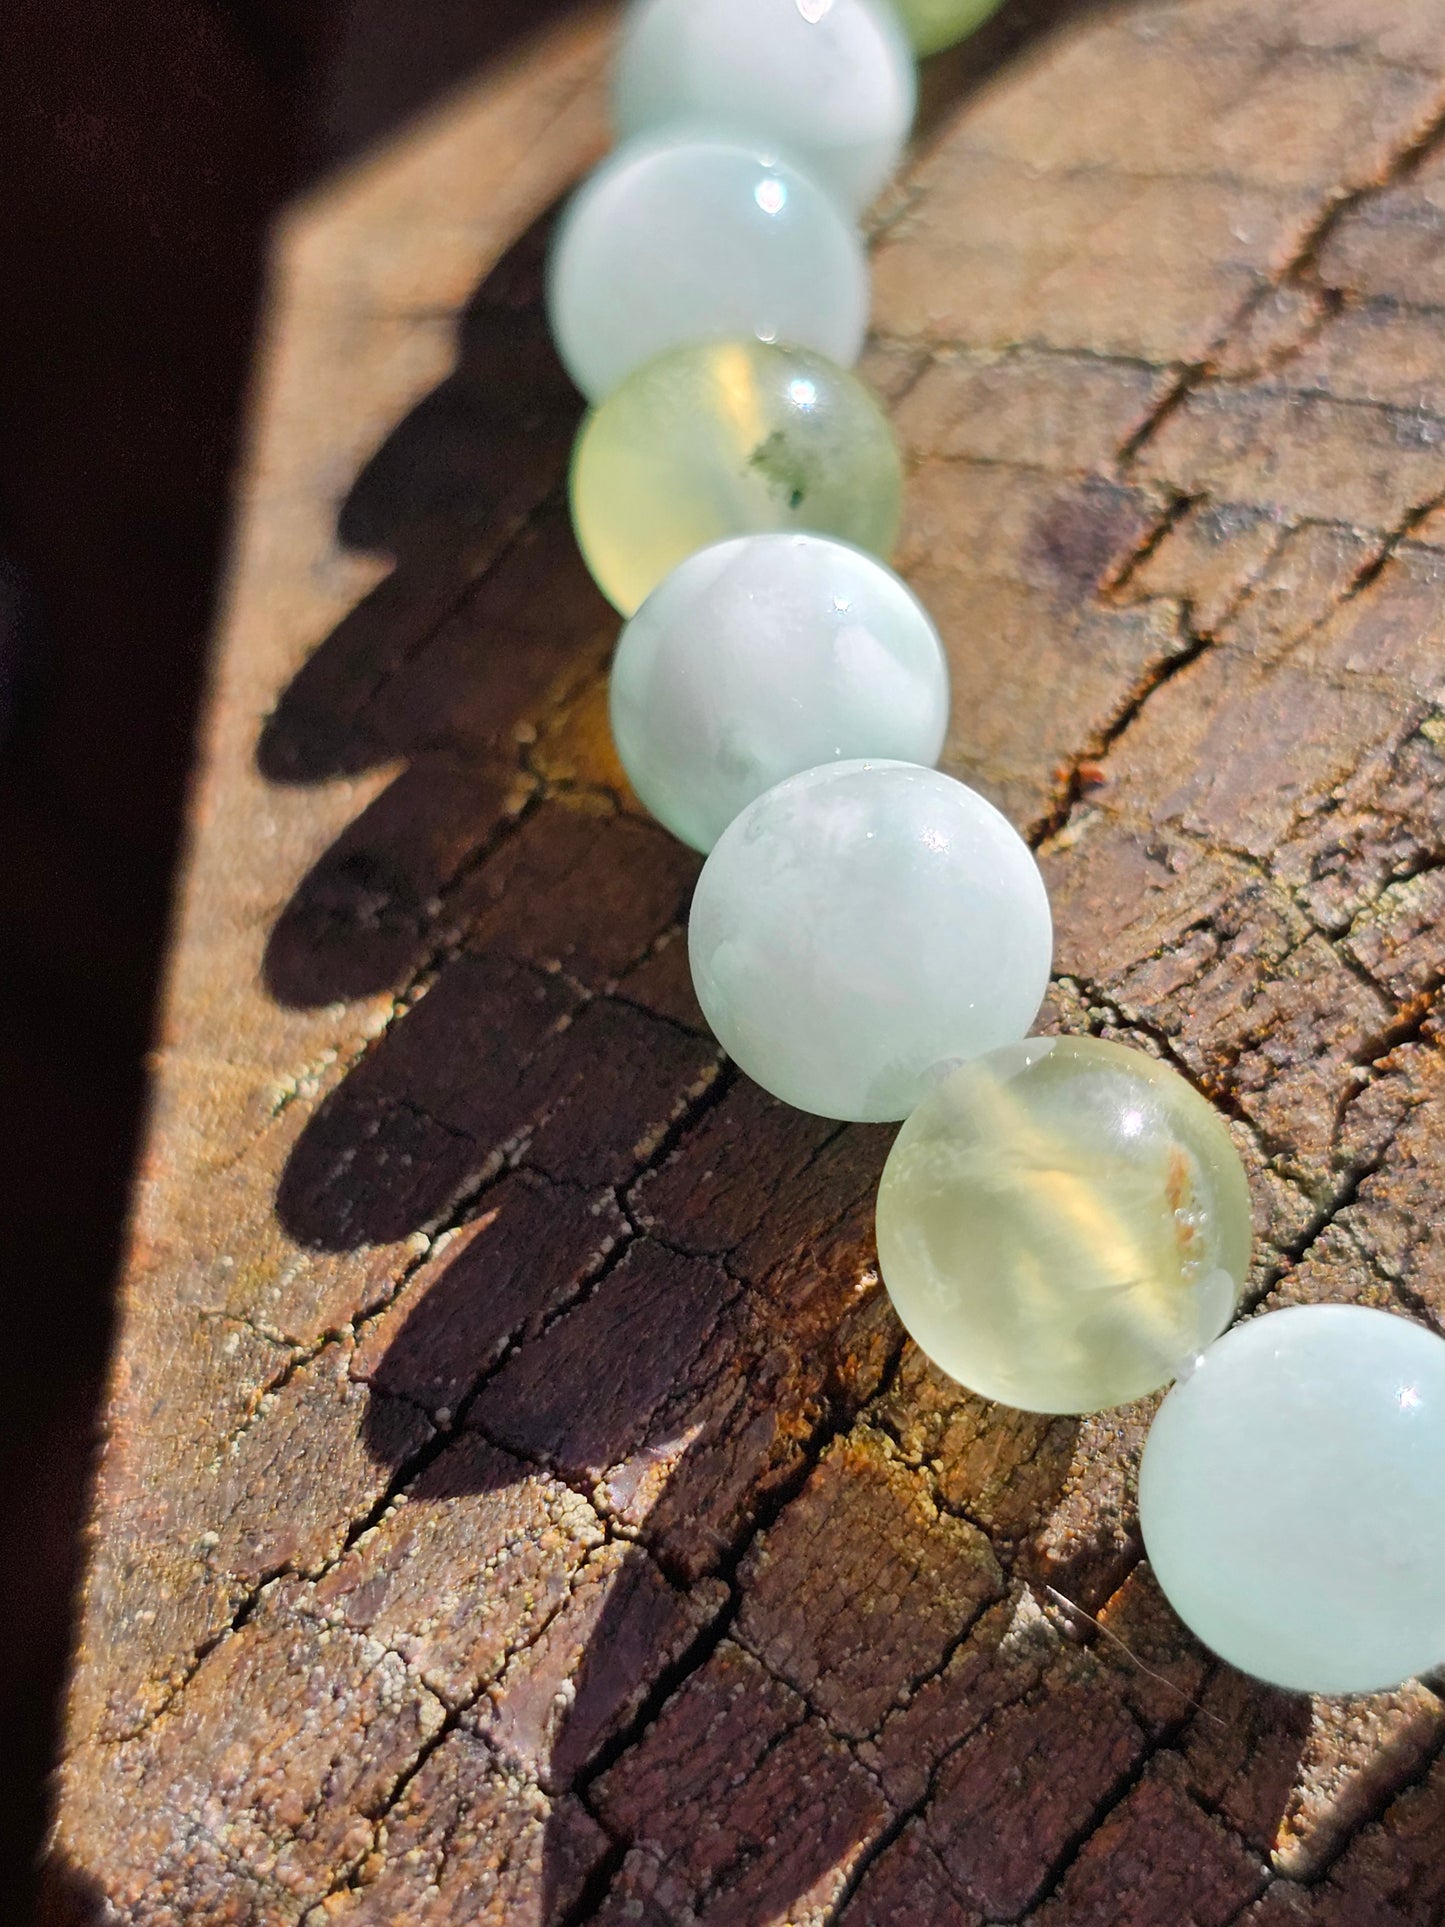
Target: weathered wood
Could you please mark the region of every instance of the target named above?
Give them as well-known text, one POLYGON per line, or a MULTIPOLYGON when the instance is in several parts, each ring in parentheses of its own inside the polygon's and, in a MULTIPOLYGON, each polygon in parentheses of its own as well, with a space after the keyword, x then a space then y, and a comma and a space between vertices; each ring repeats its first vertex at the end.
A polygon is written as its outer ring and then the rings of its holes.
MULTIPOLYGON (((679 931, 696 864, 635 811, 606 746, 601 677, 615 625, 580 571, 558 496, 575 410, 537 315, 538 221, 599 148, 607 21, 580 20, 294 211, 276 242, 276 267, 109 1409, 50 1869, 52 1915, 139 1923, 812 1922, 1148 1927, 1425 1927, 1445 1914, 1445 1709, 1427 1686, 1333 1706, 1269 1692, 1214 1664, 1173 1621, 1140 1561, 1128 1486, 1147 1411, 1062 1423, 1006 1413, 959 1393, 901 1343, 874 1273, 869 1207, 888 1132, 830 1127, 772 1104, 721 1064, 690 999, 679 931)), ((1445 1321, 1437 988, 1445 977, 1445 0, 1187 0, 1089 16, 1016 49, 981 86, 950 100, 946 67, 917 161, 877 214, 874 379, 891 404, 911 464, 902 563, 945 628, 958 691, 947 765, 997 797, 1044 852, 1060 930, 1054 1022, 1136 1040, 1183 1068, 1231 1118, 1258 1199, 1260 1296, 1356 1298, 1445 1321)))

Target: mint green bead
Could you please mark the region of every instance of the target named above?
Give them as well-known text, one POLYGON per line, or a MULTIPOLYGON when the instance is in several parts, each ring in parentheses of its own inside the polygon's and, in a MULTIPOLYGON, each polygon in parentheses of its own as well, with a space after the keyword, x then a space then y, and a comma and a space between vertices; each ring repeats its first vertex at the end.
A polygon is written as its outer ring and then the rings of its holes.
POLYGON ((915 53, 921 57, 930 55, 957 43, 971 34, 998 10, 1001 0, 891 0, 915 53))
POLYGON ((931 1091, 903 1125, 885 1166, 876 1209, 880 1267, 892 1302, 913 1338, 934 1362, 972 1391, 1018 1408, 1051 1413, 1081 1413, 1124 1403, 1159 1389, 1224 1329, 1235 1309, 1247 1270, 1251 1243, 1250 1196, 1238 1154, 1219 1115, 1182 1077, 1142 1052, 1092 1038, 1031 1038, 965 1064, 931 1091))
POLYGON ((590 400, 600 400, 635 368, 681 342, 751 335, 812 348, 847 366, 855 361, 864 341, 868 310, 868 271, 860 237, 830 195, 792 165, 738 142, 666 137, 634 141, 610 157, 577 192, 557 232, 549 263, 547 311, 559 354, 571 377, 590 400))
POLYGON ((741 340, 690 344, 659 356, 629 376, 583 423, 574 452, 570 483, 573 524, 585 559, 602 592, 628 616, 675 566, 696 550, 727 537, 766 530, 806 530, 833 535, 886 558, 896 537, 901 510, 902 470, 892 430, 872 396, 855 376, 812 351, 741 340))
POLYGON ((1445 1663, 1445 1339, 1408 1319, 1359 1305, 1289 1307, 1247 1321, 1213 1344, 1165 1400, 1148 1435, 1140 1472, 1139 1511, 1146 1551, 1161 1587, 1184 1622, 1228 1663, 1279 1686, 1324 1694, 1384 1690, 1445 1663))
POLYGON ((610 676, 611 721, 618 754, 640 799, 674 834, 706 853, 746 804, 784 778, 826 762, 868 756, 931 765, 942 750, 950 710, 947 662, 936 629, 915 596, 889 568, 854 547, 814 534, 763 533, 721 542, 686 559, 656 588, 622 632, 610 676))
POLYGON ((865 204, 884 186, 902 154, 916 107, 916 71, 907 39, 886 0, 636 0, 625 16, 615 75, 614 119, 620 138, 663 128, 698 127, 761 139, 779 146, 852 208, 865 204))
POLYGON ((689 953, 695 992, 717 1039, 743 1071, 787 1104, 832 1118, 872 1121, 899 1119, 914 1108, 945 1066, 1022 1036, 1037 1012, 1049 978, 1051 925, 1047 896, 1031 852, 1002 815, 977 793, 938 771, 895 761, 830 763, 784 780, 748 805, 717 841, 699 879, 690 916, 689 953))

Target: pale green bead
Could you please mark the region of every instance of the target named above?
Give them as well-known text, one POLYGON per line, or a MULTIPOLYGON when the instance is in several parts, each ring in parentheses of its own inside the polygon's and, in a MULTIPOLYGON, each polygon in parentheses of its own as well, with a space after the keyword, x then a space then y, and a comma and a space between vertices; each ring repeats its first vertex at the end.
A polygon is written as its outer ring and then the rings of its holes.
POLYGON ((933 1361, 970 1390, 1013 1406, 1043 1412, 1080 1413, 1128 1402, 1160 1388, 1224 1328, 1234 1311, 1248 1265, 1251 1237, 1249 1191, 1233 1141, 1213 1108, 1177 1074, 1141 1052, 1094 1038, 1029 1039, 966 1065, 940 1083, 908 1118, 887 1160, 876 1207, 880 1265, 890 1297, 910 1334, 933 1361))
POLYGON ((1229 1663, 1282 1687, 1327 1694, 1382 1690, 1445 1663, 1445 1339, 1407 1319, 1358 1305, 1291 1307, 1249 1320, 1215 1343, 1167 1397, 1148 1435, 1140 1473, 1139 1506, 1143 1538, 1156 1578, 1185 1624, 1229 1663))
POLYGON ((907 40, 886 0, 635 0, 625 17, 615 76, 614 117, 619 136, 680 125, 732 132, 778 144, 849 205, 859 207, 881 190, 897 164, 911 126, 916 103, 916 71, 907 40))
POLYGON ((930 55, 963 40, 998 10, 1001 0, 892 0, 913 49, 920 57, 930 55))
POLYGON ((549 258, 548 317, 561 359, 580 390, 599 401, 635 368, 680 342, 750 336, 812 348, 847 366, 855 361, 863 343, 868 313, 868 268, 859 235, 831 196, 792 166, 751 146, 715 140, 664 137, 632 142, 609 158, 577 192, 560 226, 549 258))
POLYGON ((619 756, 638 796, 657 818, 692 847, 707 852, 743 807, 783 778, 829 761, 874 757, 931 765, 942 750, 949 714, 949 674, 938 632, 914 595, 886 566, 856 548, 818 535, 765 533, 719 543, 684 560, 651 594, 623 631, 611 669, 611 722, 619 756))
POLYGON ((676 565, 697 549, 734 535, 767 530, 807 530, 835 535, 886 558, 896 536, 901 508, 901 465, 891 429, 874 399, 856 377, 814 352, 742 341, 691 344, 668 352, 635 371, 582 423, 570 472, 572 513, 579 546, 600 589, 628 616, 676 565))
POLYGON ((1052 928, 1045 889, 1029 848, 997 810, 968 787, 934 770, 896 762, 851 762, 827 764, 781 782, 751 803, 722 834, 703 868, 690 913, 689 950, 694 988, 714 1033, 742 1070, 786 1103, 827 1117, 869 1121, 897 1119, 912 1110, 943 1067, 1023 1035, 1036 1014, 1048 981, 1052 928))

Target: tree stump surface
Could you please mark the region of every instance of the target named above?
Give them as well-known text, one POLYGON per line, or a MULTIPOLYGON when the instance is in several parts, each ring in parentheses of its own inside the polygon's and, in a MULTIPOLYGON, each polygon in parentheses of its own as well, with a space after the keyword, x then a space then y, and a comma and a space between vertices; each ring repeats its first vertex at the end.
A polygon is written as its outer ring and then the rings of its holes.
MULTIPOLYGON (((906 1345, 877 1283, 870 1210, 889 1130, 833 1126, 773 1104, 720 1060, 689 994, 682 930, 696 863, 628 798, 605 733, 604 667, 618 625, 587 582, 568 532, 562 482, 579 407, 547 348, 537 298, 548 209, 602 149, 609 17, 582 15, 526 48, 291 211, 279 234, 104 1436, 48 1874, 50 1919, 162 1924, 653 1923, 1095 1927, 1426 1927, 1445 1919, 1445 1707, 1428 1685, 1344 1703, 1281 1695, 1216 1664, 1175 1622, 1142 1563, 1130 1487, 1147 1407, 1072 1422, 1015 1414, 962 1394, 906 1345)), ((876 331, 865 369, 893 411, 910 469, 900 563, 943 627, 957 691, 946 766, 996 799, 1041 850, 1059 927, 1051 1024, 1135 1041, 1179 1067, 1224 1110, 1250 1170, 1259 1226, 1256 1302, 1350 1299, 1444 1321, 1445 1066, 1435 1005, 1445 954, 1445 0, 1188 0, 1054 16, 938 66, 914 161, 875 214, 876 331)))

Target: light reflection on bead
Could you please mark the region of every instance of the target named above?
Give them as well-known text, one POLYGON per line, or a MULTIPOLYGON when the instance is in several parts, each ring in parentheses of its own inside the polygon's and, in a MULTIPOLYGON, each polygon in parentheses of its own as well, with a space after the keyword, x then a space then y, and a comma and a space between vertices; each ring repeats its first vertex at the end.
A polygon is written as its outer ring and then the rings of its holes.
POLYGON ((1247 1270, 1251 1240, 1249 1191, 1233 1141, 1213 1108, 1176 1073, 1140 1052, 1094 1038, 1030 1039, 968 1064, 939 1084, 909 1117, 892 1148, 880 1186, 877 1222, 881 1270, 892 1301, 917 1344, 945 1371, 976 1393, 1029 1410, 1075 1414, 1127 1402, 1162 1386, 1229 1323, 1247 1270))
POLYGON ((670 351, 635 371, 586 419, 578 438, 571 473, 572 512, 579 545, 598 585, 618 609, 629 616, 669 571, 697 549, 730 536, 767 530, 806 530, 835 535, 886 558, 896 536, 901 506, 901 467, 891 428, 870 393, 855 376, 813 352, 770 346, 755 340, 694 344, 670 351))
POLYGON ((609 158, 578 191, 559 227, 549 263, 547 311, 559 353, 573 380, 594 402, 605 396, 633 369, 679 342, 750 335, 813 348, 848 366, 862 347, 868 312, 868 270, 859 236, 830 195, 789 164, 739 143, 667 138, 633 142, 609 158))
POLYGON ((1378 1691, 1445 1663, 1445 1340, 1410 1320, 1360 1305, 1295 1306, 1249 1320, 1218 1341, 1167 1397, 1151 1428, 1140 1469, 1140 1525, 1155 1576, 1185 1624, 1229 1663, 1283 1687, 1326 1693, 1378 1691))
POLYGON ((743 1070, 785 1103, 832 1118, 879 1121, 902 1117, 916 1105, 943 1063, 963 1059, 1025 1033, 1047 988, 1052 926, 1044 887, 1031 852, 1000 813, 968 787, 936 771, 893 761, 827 764, 783 781, 750 804, 721 836, 704 867, 690 912, 689 953, 698 1000, 720 1042, 743 1070))
POLYGON ((610 692, 613 733, 621 760, 641 800, 671 831, 706 852, 745 805, 781 779, 825 762, 871 756, 931 765, 942 749, 949 713, 949 673, 936 629, 916 598, 891 570, 854 547, 812 534, 758 534, 715 545, 687 559, 661 583, 623 631, 612 668, 610 692))
POLYGON ((916 72, 906 36, 885 0, 637 0, 626 17, 615 76, 614 115, 619 138, 663 128, 700 128, 775 142, 850 207, 863 206, 884 185, 907 140, 916 102, 916 72))

